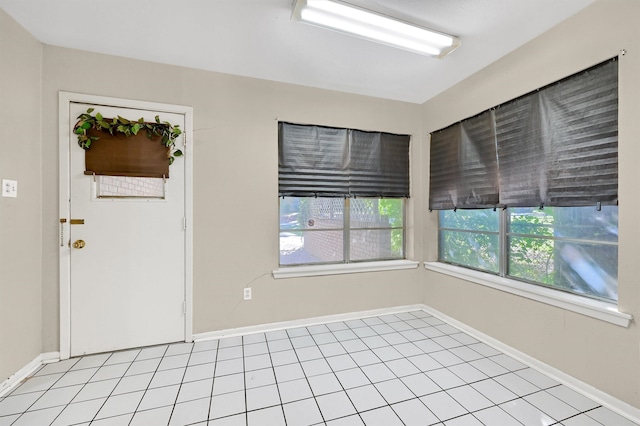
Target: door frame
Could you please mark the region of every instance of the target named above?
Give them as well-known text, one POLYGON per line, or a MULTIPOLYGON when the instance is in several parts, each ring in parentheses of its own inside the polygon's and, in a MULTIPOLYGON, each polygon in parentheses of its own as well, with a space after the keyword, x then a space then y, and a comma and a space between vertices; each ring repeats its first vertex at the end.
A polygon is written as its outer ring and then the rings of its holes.
POLYGON ((59 325, 60 349, 60 359, 69 359, 71 350, 71 260, 69 244, 70 198, 70 151, 71 145, 70 123, 77 117, 70 117, 70 103, 87 103, 112 107, 141 109, 185 115, 185 123, 183 131, 185 140, 184 155, 179 161, 185 161, 185 248, 185 323, 184 338, 185 342, 192 342, 193 335, 193 192, 193 107, 100 96, 60 91, 59 96, 59 212, 59 218, 67 221, 57 223, 59 235, 59 303, 60 321, 59 325))

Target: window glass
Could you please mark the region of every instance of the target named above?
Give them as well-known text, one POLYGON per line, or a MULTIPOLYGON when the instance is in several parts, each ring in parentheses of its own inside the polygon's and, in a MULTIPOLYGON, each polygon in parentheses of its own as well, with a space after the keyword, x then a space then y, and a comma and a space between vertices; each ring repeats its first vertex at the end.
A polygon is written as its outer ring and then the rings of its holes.
POLYGON ((546 208, 542 210, 535 208, 517 208, 509 209, 510 215, 510 233, 519 234, 530 234, 544 236, 553 235, 557 237, 583 239, 614 242, 618 241, 618 206, 603 206, 599 212, 593 207, 582 207, 546 208))
POLYGON ((343 253, 343 233, 345 200, 341 198, 325 198, 285 197, 280 200, 280 265, 331 263, 342 262, 344 258, 343 253))
POLYGON ((390 259, 397 258, 402 258, 402 249, 397 247, 395 251, 392 245, 392 236, 393 230, 388 229, 386 230, 353 230, 350 234, 350 259, 353 261, 390 259))
POLYGON ((499 228, 499 216, 498 212, 492 209, 480 209, 478 210, 446 210, 440 211, 440 227, 443 228, 492 232, 498 232, 499 228))
POLYGON ((441 261, 460 265, 493 273, 499 273, 499 213, 491 209, 483 209, 479 210, 459 210, 455 211, 449 210, 439 212, 440 224, 440 232, 439 257, 441 261))
POLYGON ((403 221, 403 199, 385 199, 363 198, 358 198, 354 199, 350 199, 350 220, 351 228, 383 228, 402 227, 403 221))
POLYGON ((96 178, 96 198, 144 198, 165 199, 165 183, 163 178, 133 177, 98 175, 96 178))
POLYGON ((439 211, 439 257, 440 261, 477 269, 595 298, 617 301, 618 206, 605 206, 599 211, 593 206, 588 207, 512 208, 496 211, 492 209, 445 211, 439 211))
POLYGON ((617 300, 617 236, 618 222, 616 206, 604 206, 600 212, 593 207, 560 207, 540 209, 534 208, 520 208, 508 209, 508 256, 509 260, 508 275, 530 281, 551 286, 558 289, 604 299, 617 300))
POLYGON ((404 242, 403 224, 404 220, 404 199, 355 198, 349 200, 350 210, 349 218, 350 222, 350 242, 349 252, 351 261, 368 260, 395 259, 403 258, 404 242))
POLYGON ((402 259, 404 255, 404 199, 359 198, 355 199, 331 198, 285 197, 280 199, 280 265, 296 265, 396 259, 402 259))
POLYGON ((324 230, 320 231, 306 231, 280 232, 280 265, 287 265, 310 264, 331 263, 338 263, 343 261, 343 233, 340 231, 333 231, 324 230))

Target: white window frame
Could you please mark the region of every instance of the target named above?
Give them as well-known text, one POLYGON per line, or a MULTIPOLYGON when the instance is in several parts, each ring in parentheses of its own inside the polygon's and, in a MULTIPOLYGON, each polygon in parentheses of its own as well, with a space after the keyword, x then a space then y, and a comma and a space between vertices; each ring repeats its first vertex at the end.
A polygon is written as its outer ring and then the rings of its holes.
MULTIPOLYGON (((499 253, 500 257, 500 271, 499 275, 474 269, 470 267, 461 266, 443 262, 425 262, 424 266, 426 270, 440 273, 509 293, 561 308, 627 328, 634 317, 630 315, 619 311, 617 303, 601 300, 563 291, 553 288, 508 277, 506 273, 506 258, 508 249, 506 245, 507 225, 507 213, 501 210, 499 220, 499 236, 501 247, 499 253)), ((439 237, 440 227, 438 227, 438 239, 439 237)))
POLYGON ((633 319, 632 315, 619 311, 616 304, 560 291, 508 278, 501 277, 488 273, 440 262, 424 262, 424 269, 450 276, 536 301, 594 318, 613 324, 627 328, 633 319))
MULTIPOLYGON (((348 259, 350 252, 348 243, 350 232, 353 230, 350 223, 349 206, 349 199, 345 199, 343 228, 337 230, 343 231, 344 251, 345 261, 338 263, 306 264, 279 265, 279 268, 272 272, 274 278, 278 279, 283 278, 288 278, 331 275, 354 273, 387 271, 409 269, 415 269, 419 266, 419 262, 406 259, 406 216, 407 204, 406 199, 402 199, 403 203, 403 220, 402 224, 403 242, 403 259, 379 259, 367 261, 352 261, 348 259)), ((383 229, 381 228, 370 228, 373 229, 383 229)))
POLYGON ((272 271, 274 279, 305 277, 334 275, 354 273, 390 271, 410 269, 417 269, 420 262, 406 259, 400 260, 387 260, 383 261, 329 264, 282 267, 272 271))

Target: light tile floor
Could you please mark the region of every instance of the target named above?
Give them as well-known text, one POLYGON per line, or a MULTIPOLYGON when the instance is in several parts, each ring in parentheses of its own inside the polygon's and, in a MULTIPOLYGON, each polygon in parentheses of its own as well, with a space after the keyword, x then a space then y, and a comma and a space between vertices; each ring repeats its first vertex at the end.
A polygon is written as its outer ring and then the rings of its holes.
POLYGON ((385 425, 508 426, 512 425, 621 426, 634 424, 610 410, 423 311, 410 312, 186 344, 175 344, 81 357, 45 365, 0 401, 0 426, 11 425, 261 425, 385 425))

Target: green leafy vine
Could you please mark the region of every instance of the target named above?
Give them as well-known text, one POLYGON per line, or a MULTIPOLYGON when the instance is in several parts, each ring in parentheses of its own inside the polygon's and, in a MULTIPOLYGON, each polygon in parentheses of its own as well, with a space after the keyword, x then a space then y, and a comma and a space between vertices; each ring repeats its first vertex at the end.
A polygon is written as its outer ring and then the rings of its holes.
POLYGON ((86 132, 91 129, 107 132, 114 136, 117 132, 126 136, 136 135, 141 131, 146 131, 147 135, 150 139, 156 136, 161 136, 161 143, 169 149, 168 154, 169 164, 173 163, 176 157, 182 156, 183 152, 175 147, 175 142, 177 138, 182 132, 178 125, 173 125, 166 121, 161 122, 159 116, 155 116, 155 122, 145 122, 142 117, 136 121, 131 120, 118 116, 115 118, 105 118, 98 112, 92 115, 94 108, 90 108, 84 113, 80 114, 77 118, 78 120, 73 129, 78 138, 78 143, 81 148, 88 150, 93 142, 98 140, 99 136, 91 136, 86 132))

